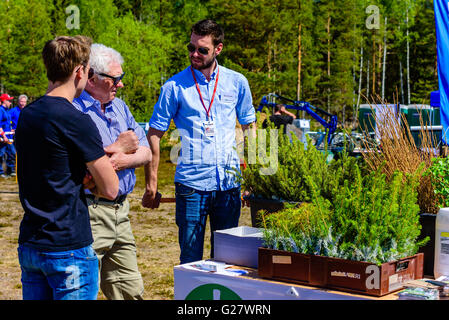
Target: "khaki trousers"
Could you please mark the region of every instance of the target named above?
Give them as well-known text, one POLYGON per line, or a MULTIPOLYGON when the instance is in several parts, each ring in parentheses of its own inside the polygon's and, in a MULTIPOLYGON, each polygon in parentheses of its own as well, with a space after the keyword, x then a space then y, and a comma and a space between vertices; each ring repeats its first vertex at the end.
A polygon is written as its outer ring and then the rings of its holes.
POLYGON ((90 217, 91 227, 94 240, 93 247, 99 259, 100 277, 99 276, 100 287, 104 295, 110 300, 142 300, 144 288, 142 278, 137 265, 136 246, 128 215, 129 211, 129 203, 127 199, 121 204, 114 205, 100 201, 96 202, 90 199, 87 199, 90 217))

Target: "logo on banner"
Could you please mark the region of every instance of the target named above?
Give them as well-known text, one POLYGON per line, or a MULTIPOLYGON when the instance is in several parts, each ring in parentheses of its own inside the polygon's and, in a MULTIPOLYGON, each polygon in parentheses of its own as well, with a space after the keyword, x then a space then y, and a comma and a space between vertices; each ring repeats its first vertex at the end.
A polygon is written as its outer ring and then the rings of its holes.
POLYGON ((187 295, 186 300, 242 300, 242 298, 236 293, 230 289, 221 285, 217 284, 206 284, 198 287, 194 289, 187 295))

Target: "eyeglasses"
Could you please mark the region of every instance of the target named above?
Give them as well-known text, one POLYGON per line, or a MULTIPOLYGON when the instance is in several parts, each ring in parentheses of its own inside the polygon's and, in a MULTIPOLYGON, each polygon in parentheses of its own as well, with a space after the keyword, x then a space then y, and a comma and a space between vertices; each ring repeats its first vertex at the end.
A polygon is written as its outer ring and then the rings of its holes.
POLYGON ((124 71, 121 75, 114 77, 110 75, 103 73, 101 73, 97 74, 104 77, 107 77, 113 80, 113 85, 115 86, 119 85, 118 84, 123 78, 125 74, 125 72, 124 71))
MULTIPOLYGON (((96 73, 99 75, 105 77, 107 77, 113 80, 113 85, 115 86, 119 85, 118 84, 123 78, 125 74, 125 72, 124 71, 121 75, 114 77, 110 75, 103 73, 96 73)), ((96 72, 93 70, 95 69, 90 68, 89 71, 88 78, 90 79, 96 72)))
POLYGON ((196 51, 197 50, 200 54, 205 55, 207 55, 209 51, 209 48, 203 47, 197 47, 191 43, 190 42, 187 46, 188 51, 192 53, 196 51))

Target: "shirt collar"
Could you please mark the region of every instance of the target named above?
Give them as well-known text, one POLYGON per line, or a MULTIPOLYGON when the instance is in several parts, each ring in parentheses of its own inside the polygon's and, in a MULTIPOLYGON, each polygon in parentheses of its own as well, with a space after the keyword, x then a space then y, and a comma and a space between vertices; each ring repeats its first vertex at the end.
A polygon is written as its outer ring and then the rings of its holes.
MULTIPOLYGON (((84 90, 81 94, 79 98, 83 101, 84 106, 87 108, 94 107, 100 110, 101 110, 101 105, 100 101, 97 100, 91 96, 88 92, 84 90)), ((106 108, 108 108, 110 106, 112 106, 112 101, 106 104, 106 108)))

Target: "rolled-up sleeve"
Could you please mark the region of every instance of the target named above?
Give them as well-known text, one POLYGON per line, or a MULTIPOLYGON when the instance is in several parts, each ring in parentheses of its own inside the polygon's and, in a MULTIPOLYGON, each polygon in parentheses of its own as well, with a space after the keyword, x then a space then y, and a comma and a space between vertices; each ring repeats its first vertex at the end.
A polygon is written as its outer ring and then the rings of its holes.
POLYGON ((243 125, 249 124, 256 121, 255 110, 252 103, 252 97, 248 82, 246 78, 242 76, 240 81, 239 96, 237 106, 236 104, 237 117, 240 124, 243 125))
POLYGON ((162 86, 159 98, 154 107, 153 113, 149 121, 149 126, 157 130, 164 131, 164 132, 168 130, 171 120, 175 116, 177 108, 177 104, 175 95, 174 84, 171 80, 162 86))

